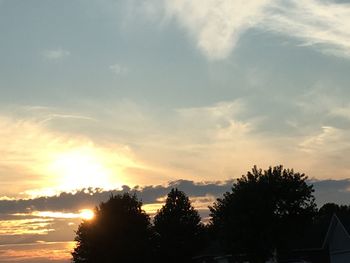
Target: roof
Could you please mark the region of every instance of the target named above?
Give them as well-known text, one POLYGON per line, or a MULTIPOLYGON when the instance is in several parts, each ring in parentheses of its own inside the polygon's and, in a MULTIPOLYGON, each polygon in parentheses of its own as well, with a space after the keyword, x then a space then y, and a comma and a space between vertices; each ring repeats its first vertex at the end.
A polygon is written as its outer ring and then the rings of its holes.
POLYGON ((324 244, 325 239, 329 231, 333 216, 329 215, 325 216, 324 216, 316 218, 312 225, 296 240, 294 242, 294 246, 293 244, 294 249, 301 250, 313 250, 322 249, 324 244))
POLYGON ((329 236, 338 223, 341 223, 344 228, 350 237, 350 215, 340 214, 334 214, 332 215, 324 215, 316 218, 312 226, 307 229, 302 236, 300 236, 293 247, 298 250, 319 250, 324 249, 327 244, 329 236))
POLYGON ((342 224, 349 235, 350 235, 350 215, 348 214, 338 214, 337 212, 336 216, 337 216, 339 220, 342 224))

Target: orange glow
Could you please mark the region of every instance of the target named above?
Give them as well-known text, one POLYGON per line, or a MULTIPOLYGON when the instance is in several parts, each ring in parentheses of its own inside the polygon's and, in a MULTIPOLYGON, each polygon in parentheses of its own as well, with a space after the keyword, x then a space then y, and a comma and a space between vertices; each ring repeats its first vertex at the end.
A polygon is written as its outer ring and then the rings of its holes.
POLYGON ((37 217, 50 218, 74 219, 79 218, 87 220, 91 220, 94 216, 94 212, 90 209, 83 209, 78 212, 80 213, 67 213, 63 212, 45 211, 35 211, 28 214, 29 213, 20 213, 12 214, 15 216, 27 216, 29 215, 37 217))
POLYGON ((3 245, 0 246, 0 262, 28 262, 26 261, 35 262, 69 262, 71 257, 70 253, 76 245, 75 242, 36 242, 38 243, 25 244, 3 245))
POLYGON ((74 189, 92 187, 97 187, 106 188, 110 187, 111 183, 110 179, 113 173, 111 169, 105 164, 106 160, 106 156, 104 156, 92 147, 84 147, 78 148, 57 154, 49 168, 50 172, 60 178, 60 184, 63 189, 74 189))
POLYGON ((159 209, 161 209, 164 204, 165 203, 153 203, 149 204, 144 204, 142 207, 146 212, 152 216, 156 214, 159 209))
POLYGON ((31 213, 31 215, 39 217, 52 218, 68 218, 66 219, 75 218, 79 218, 80 216, 79 214, 71 213, 56 212, 48 211, 39 211, 31 213))
POLYGON ((51 225, 53 221, 53 219, 49 218, 35 218, 33 219, 26 219, 4 220, 0 220, 0 235, 24 235, 28 234, 45 235, 49 233, 47 232, 51 232, 55 230, 51 228, 51 225))
POLYGON ((89 220, 93 219, 94 217, 95 216, 93 211, 89 209, 84 209, 80 211, 80 216, 82 219, 89 220))

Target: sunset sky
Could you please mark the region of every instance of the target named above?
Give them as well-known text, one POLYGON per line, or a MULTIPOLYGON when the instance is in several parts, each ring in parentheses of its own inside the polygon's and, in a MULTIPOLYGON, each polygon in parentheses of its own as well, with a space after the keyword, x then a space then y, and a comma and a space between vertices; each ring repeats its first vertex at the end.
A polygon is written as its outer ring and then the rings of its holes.
POLYGON ((107 198, 110 190, 121 191, 134 190, 142 196, 148 210, 152 214, 159 208, 171 186, 183 186, 197 206, 205 214, 205 207, 230 187, 232 180, 247 172, 255 165, 262 168, 280 164, 307 174, 314 184, 319 201, 350 202, 350 113, 350 2, 344 0, 91 0, 0 0, 0 262, 68 262, 75 230, 86 211, 107 198), (90 187, 99 189, 81 190, 90 187))

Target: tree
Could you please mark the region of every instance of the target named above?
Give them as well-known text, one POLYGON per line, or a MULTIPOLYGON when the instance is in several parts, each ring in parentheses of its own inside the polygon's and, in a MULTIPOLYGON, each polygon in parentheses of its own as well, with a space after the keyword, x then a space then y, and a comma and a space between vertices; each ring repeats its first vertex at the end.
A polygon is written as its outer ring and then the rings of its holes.
POLYGON ((134 196, 126 193, 122 195, 111 196, 108 201, 99 205, 95 210, 95 215, 93 220, 84 220, 80 225, 77 231, 75 240, 77 244, 72 254, 74 263, 93 263, 142 262, 148 262, 150 258, 152 250, 152 234, 150 220, 149 216, 141 209, 142 203, 134 196))
POLYGON ((234 183, 231 192, 225 192, 223 199, 218 199, 210 209, 211 223, 219 238, 223 240, 223 244, 228 252, 235 254, 245 254, 250 262, 263 262, 272 256, 275 251, 284 249, 288 247, 288 241, 303 230, 311 222, 316 210, 315 199, 313 195, 313 186, 307 184, 307 178, 304 174, 296 173, 292 170, 277 166, 264 171, 254 166, 252 171, 243 176, 234 183))
POLYGON ((336 214, 342 216, 350 216, 350 206, 344 205, 340 205, 333 203, 326 203, 319 209, 318 214, 319 217, 326 216, 330 217, 334 214, 336 214))
POLYGON ((160 262, 181 262, 185 263, 191 261, 192 255, 196 252, 196 248, 199 246, 200 236, 202 228, 201 219, 197 211, 192 206, 188 198, 185 193, 175 188, 170 191, 168 195, 164 206, 159 210, 154 219, 154 227, 158 237, 158 253, 160 262))

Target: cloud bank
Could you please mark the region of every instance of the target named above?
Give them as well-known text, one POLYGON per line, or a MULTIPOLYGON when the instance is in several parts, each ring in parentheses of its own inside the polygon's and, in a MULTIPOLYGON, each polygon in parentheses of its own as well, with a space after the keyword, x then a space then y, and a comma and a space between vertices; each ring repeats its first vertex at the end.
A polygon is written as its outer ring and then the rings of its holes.
MULTIPOLYGON (((214 202, 216 198, 222 197, 224 193, 230 190, 235 180, 226 180, 228 181, 198 182, 187 180, 179 180, 170 182, 166 185, 151 185, 142 187, 138 186, 132 187, 125 185, 120 189, 106 191, 98 188, 92 188, 84 189, 73 192, 63 192, 58 195, 52 196, 44 196, 32 199, 0 200, 0 214, 5 218, 9 215, 19 213, 29 213, 32 211, 50 211, 75 212, 85 208, 93 208, 101 202, 108 200, 111 194, 115 195, 127 192, 136 194, 145 205, 158 203, 163 204, 166 196, 172 188, 177 188, 185 192, 193 201, 198 202, 201 200, 208 203, 208 199, 214 202)), ((314 185, 316 200, 319 206, 327 202, 334 202, 344 204, 350 203, 350 179, 334 180, 318 180, 310 179, 309 183, 314 185)))

